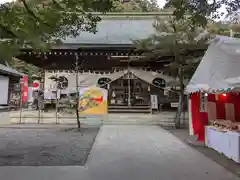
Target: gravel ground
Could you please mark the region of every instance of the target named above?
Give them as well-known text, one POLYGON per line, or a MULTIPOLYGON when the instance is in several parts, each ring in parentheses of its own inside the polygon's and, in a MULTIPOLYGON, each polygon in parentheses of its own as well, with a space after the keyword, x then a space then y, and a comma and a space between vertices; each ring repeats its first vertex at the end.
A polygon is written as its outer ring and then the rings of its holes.
POLYGON ((75 129, 51 128, 44 128, 38 129, 37 127, 33 128, 22 128, 24 127, 16 128, 7 127, 5 128, 0 128, 0 166, 65 166, 84 165, 86 161, 93 144, 96 136, 99 130, 99 127, 88 127, 82 128, 80 132, 75 129))
POLYGON ((188 130, 186 129, 168 129, 170 132, 181 140, 189 145, 196 150, 200 152, 217 163, 222 166, 226 169, 240 177, 240 164, 237 163, 223 155, 212 149, 200 144, 200 143, 198 144, 195 140, 197 139, 188 135, 188 130), (193 145, 189 144, 189 140, 190 141, 196 142, 195 145, 193 145))

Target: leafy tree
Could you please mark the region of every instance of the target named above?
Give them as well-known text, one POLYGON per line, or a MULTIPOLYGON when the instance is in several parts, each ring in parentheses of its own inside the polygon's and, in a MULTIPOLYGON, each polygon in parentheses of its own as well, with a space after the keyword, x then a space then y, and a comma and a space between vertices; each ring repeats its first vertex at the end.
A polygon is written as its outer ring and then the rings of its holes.
POLYGON ((240 10, 237 11, 228 13, 226 17, 227 18, 227 22, 230 24, 230 28, 232 32, 232 36, 235 37, 236 37, 240 38, 240 10))
POLYGON ((46 0, 44 1, 40 0, 19 0, 16 2, 0 4, 0 33, 1 37, 0 48, 0 59, 10 59, 19 53, 21 48, 26 47, 36 50, 46 50, 53 44, 59 42, 59 39, 63 39, 70 36, 76 36, 83 31, 96 32, 96 25, 101 19, 97 16, 90 13, 95 11, 102 12, 109 11, 112 7, 112 0, 46 0))
POLYGON ((223 22, 217 22, 211 21, 213 22, 209 22, 206 28, 207 29, 209 33, 221 35, 225 35, 228 36, 230 35, 229 28, 229 24, 227 24, 223 22))
POLYGON ((195 25, 203 27, 207 27, 210 33, 215 33, 215 34, 231 36, 236 37, 240 37, 240 25, 239 27, 240 19, 240 5, 239 0, 216 0, 212 1, 204 0, 167 0, 164 8, 170 8, 174 11, 173 15, 178 19, 183 19, 186 15, 191 21, 191 25, 195 25), (217 19, 225 14, 218 11, 224 6, 227 11, 226 22, 216 22, 217 19))
POLYGON ((218 11, 222 6, 225 6, 228 13, 232 14, 238 12, 240 8, 240 5, 239 0, 216 0, 212 1, 206 0, 167 0, 166 5, 165 3, 165 8, 170 8, 170 7, 174 9, 174 13, 173 14, 176 18, 177 19, 184 19, 184 16, 188 15, 190 20, 191 20, 191 24, 197 25, 205 27, 208 23, 209 18, 210 19, 214 19, 218 18, 222 15, 224 15, 222 13, 218 11))
POLYGON ((204 51, 207 47, 207 41, 211 38, 210 34, 203 29, 195 26, 193 27, 190 19, 186 17, 186 18, 178 20, 174 17, 171 17, 167 20, 157 19, 154 25, 156 31, 155 35, 152 36, 145 40, 141 41, 135 41, 136 46, 138 50, 142 50, 147 49, 147 52, 143 54, 145 58, 141 60, 160 60, 162 56, 172 56, 173 58, 172 62, 167 66, 166 71, 170 71, 172 75, 175 75, 179 80, 180 87, 179 96, 179 103, 178 112, 176 118, 176 127, 180 127, 180 118, 183 106, 184 92, 184 78, 190 78, 198 64, 200 59, 203 55, 204 51))
POLYGON ((233 24, 229 22, 225 23, 227 22, 211 22, 213 23, 208 23, 207 27, 205 28, 207 29, 209 33, 213 34, 226 36, 239 37, 240 29, 240 28, 239 24, 233 24))
POLYGON ((156 0, 130 0, 126 2, 121 1, 117 0, 115 0, 113 4, 114 7, 113 8, 111 11, 116 12, 156 12, 160 10, 160 8, 159 8, 156 0))
MULTIPOLYGON (((222 14, 218 11, 224 4, 229 14, 233 15, 239 12, 240 6, 239 0, 216 0, 212 1, 204 0, 167 0, 166 4, 164 8, 166 9, 171 8, 173 12, 174 23, 178 24, 178 22, 182 22, 186 21, 186 22, 191 30, 190 33, 191 35, 191 31, 197 28, 201 27, 205 29, 209 23, 210 20, 215 20, 221 16, 222 14)), ((182 79, 184 76, 184 72, 185 72, 183 64, 178 62, 185 62, 183 57, 179 51, 182 51, 179 49, 183 48, 183 44, 180 42, 184 42, 184 35, 179 37, 178 41, 174 40, 175 53, 173 53, 175 60, 174 59, 175 68, 179 69, 178 74, 178 78, 179 76, 181 90, 180 91, 180 105, 178 109, 178 112, 176 120, 176 124, 178 124, 180 119, 182 104, 181 100, 183 96, 183 83, 182 79)), ((215 26, 209 27, 208 25, 208 30, 212 30, 212 34, 218 33, 216 34, 226 33, 226 30, 221 27, 213 28, 215 26)), ((172 23, 172 28, 176 33, 178 28, 172 23)), ((194 70, 193 64, 189 63, 190 68, 194 70)), ((193 43, 185 41, 189 46, 193 43)), ((185 31, 188 38, 189 31, 185 31)), ((170 35, 167 32, 168 36, 167 37, 170 35)), ((204 34, 209 34, 208 32, 204 34)))
MULTIPOLYGON (((102 19, 92 13, 95 12, 104 12, 109 11, 112 7, 112 0, 35 0, 18 0, 17 2, 7 3, 0 5, 0 39, 1 37, 0 46, 0 55, 1 63, 11 66, 31 74, 36 69, 32 66, 26 64, 14 58, 19 54, 22 48, 30 48, 36 51, 47 51, 52 45, 60 42, 60 39, 64 39, 71 36, 75 37, 84 31, 95 33, 97 23, 102 19)), ((80 127, 79 115, 77 111, 77 122, 79 129, 80 127)))
POLYGON ((3 64, 7 66, 11 67, 22 73, 26 75, 28 75, 29 84, 30 83, 32 83, 33 79, 32 81, 32 76, 35 75, 39 76, 41 72, 39 68, 31 64, 29 64, 23 61, 16 58, 12 58, 11 60, 5 61, 2 63, 0 64, 3 64))

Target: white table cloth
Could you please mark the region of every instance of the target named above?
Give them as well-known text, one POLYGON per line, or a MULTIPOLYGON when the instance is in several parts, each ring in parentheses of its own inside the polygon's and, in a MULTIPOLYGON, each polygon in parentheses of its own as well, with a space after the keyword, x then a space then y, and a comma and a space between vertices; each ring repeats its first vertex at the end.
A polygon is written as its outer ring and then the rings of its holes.
POLYGON ((235 132, 231 131, 220 131, 215 128, 210 126, 206 126, 205 129, 206 134, 205 143, 209 148, 213 148, 214 149, 220 153, 222 153, 229 158, 239 163, 240 163, 240 133, 235 132))

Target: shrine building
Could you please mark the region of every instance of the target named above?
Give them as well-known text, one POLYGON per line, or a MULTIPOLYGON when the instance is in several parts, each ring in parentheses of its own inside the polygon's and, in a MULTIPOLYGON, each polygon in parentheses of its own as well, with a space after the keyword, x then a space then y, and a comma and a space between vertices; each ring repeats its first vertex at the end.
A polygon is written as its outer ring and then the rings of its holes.
POLYGON ((172 56, 163 55, 161 58, 145 61, 138 60, 143 52, 136 51, 133 40, 139 40, 147 38, 155 33, 153 25, 156 16, 166 18, 172 15, 168 12, 160 12, 156 13, 108 13, 101 16, 102 20, 98 23, 96 35, 86 32, 82 32, 79 36, 62 40, 62 43, 53 47, 49 52, 35 52, 31 49, 23 49, 21 54, 18 58, 41 68, 44 70, 44 97, 45 101, 54 99, 56 84, 50 77, 55 76, 62 79, 60 95, 60 98, 76 93, 76 63, 79 69, 78 78, 79 87, 98 86, 108 89, 108 96, 109 112, 152 112, 151 97, 157 97, 157 110, 162 109, 171 109, 171 102, 178 102, 178 98, 177 93, 168 90, 177 85, 176 78, 172 77, 171 74, 166 74, 162 71, 166 64, 168 64, 173 60, 172 56))

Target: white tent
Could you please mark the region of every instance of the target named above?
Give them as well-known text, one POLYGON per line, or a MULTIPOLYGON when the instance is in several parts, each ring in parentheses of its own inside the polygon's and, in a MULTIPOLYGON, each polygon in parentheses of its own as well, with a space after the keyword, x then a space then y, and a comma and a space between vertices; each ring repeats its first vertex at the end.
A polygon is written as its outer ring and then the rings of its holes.
POLYGON ((203 58, 194 74, 186 88, 186 92, 189 93, 203 90, 204 91, 212 91, 226 89, 231 89, 234 87, 240 87, 240 47, 240 39, 227 37, 223 36, 217 36, 210 44, 203 58))

